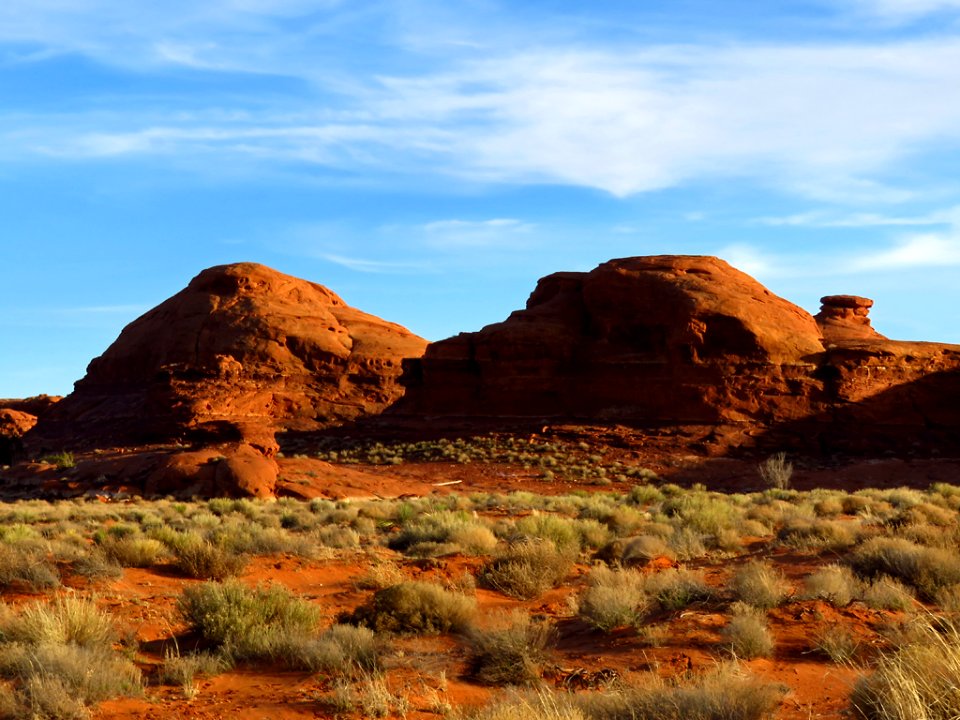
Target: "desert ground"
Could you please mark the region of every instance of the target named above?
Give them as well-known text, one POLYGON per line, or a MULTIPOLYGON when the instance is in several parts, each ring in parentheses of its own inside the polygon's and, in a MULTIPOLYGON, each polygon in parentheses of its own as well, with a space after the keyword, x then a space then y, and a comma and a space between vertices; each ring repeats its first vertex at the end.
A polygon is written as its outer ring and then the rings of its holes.
MULTIPOLYGON (((71 499, 10 501, 0 507, 4 717, 186 718, 341 717, 783 718, 907 717, 899 674, 919 673, 929 701, 945 691, 935 676, 957 658, 954 615, 960 608, 960 557, 956 550, 960 487, 938 482, 925 488, 793 489, 804 474, 769 459, 731 469, 743 492, 719 492, 686 480, 683 469, 638 465, 637 452, 601 445, 594 434, 569 428, 555 436, 502 435, 396 443, 325 438, 308 451, 306 438, 278 459, 286 492, 278 499, 143 500, 121 492, 87 491, 71 499), (334 467, 347 480, 339 486, 324 481, 334 467)), ((47 457, 48 472, 68 478, 82 457, 47 457)))

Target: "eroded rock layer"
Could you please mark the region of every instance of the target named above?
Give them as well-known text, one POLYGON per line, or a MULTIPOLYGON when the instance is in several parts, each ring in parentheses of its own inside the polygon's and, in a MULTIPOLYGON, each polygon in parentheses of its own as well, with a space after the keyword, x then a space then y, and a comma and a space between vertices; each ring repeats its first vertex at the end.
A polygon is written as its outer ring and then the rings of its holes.
POLYGON ((93 360, 72 393, 45 415, 28 439, 34 444, 56 445, 58 440, 86 439, 95 442, 140 442, 187 437, 211 440, 248 443, 269 456, 277 450, 272 433, 279 429, 315 429, 380 411, 403 394, 398 380, 403 358, 420 356, 427 343, 402 327, 352 308, 328 289, 250 262, 205 269, 183 290, 131 323, 101 356, 93 360))
POLYGON ((407 381, 411 388, 396 412, 431 416, 560 418, 674 425, 713 423, 753 428, 750 437, 767 433, 784 443, 776 429, 794 428, 799 439, 824 451, 897 432, 903 443, 949 438, 960 426, 955 384, 960 364, 960 346, 890 341, 872 329, 867 314, 873 301, 853 296, 827 296, 817 317, 773 294, 749 276, 713 257, 661 256, 612 260, 587 273, 557 273, 541 279, 525 307, 505 321, 431 345, 421 360, 411 364, 407 381))

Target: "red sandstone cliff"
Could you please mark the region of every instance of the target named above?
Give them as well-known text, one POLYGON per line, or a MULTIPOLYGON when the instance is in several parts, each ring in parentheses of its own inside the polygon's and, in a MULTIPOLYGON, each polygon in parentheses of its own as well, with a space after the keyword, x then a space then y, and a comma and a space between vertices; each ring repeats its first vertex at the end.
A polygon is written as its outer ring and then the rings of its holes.
POLYGON ((105 353, 92 361, 73 392, 43 417, 28 439, 34 444, 86 438, 100 443, 169 439, 206 432, 214 439, 250 440, 269 453, 273 431, 280 429, 314 429, 378 412, 401 396, 403 389, 398 382, 402 359, 421 355, 427 342, 405 329, 351 307, 327 288, 251 262, 204 269, 186 288, 128 325, 105 353))

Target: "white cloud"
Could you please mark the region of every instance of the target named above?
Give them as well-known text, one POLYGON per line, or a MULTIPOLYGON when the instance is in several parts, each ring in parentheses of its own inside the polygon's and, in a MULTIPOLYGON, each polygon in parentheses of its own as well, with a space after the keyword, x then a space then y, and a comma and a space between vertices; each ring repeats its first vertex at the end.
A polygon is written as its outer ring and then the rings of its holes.
MULTIPOLYGON (((369 64, 331 61, 325 42, 362 27, 369 12, 382 22, 388 11, 311 0, 175 0, 159 5, 91 0, 8 0, 0 6, 0 41, 40 43, 49 51, 79 52, 112 64, 136 67, 162 65, 282 75, 312 89, 268 104, 220 97, 223 109, 183 114, 161 106, 152 113, 129 104, 88 114, 65 111, 56 116, 0 115, 0 157, 19 160, 33 153, 69 158, 201 155, 205 172, 218 166, 205 157, 212 154, 263 163, 301 162, 340 168, 499 183, 548 183, 591 187, 622 197, 705 179, 745 179, 840 203, 902 202, 924 189, 889 187, 877 178, 894 177, 904 161, 932 152, 953 153, 960 147, 960 45, 953 36, 875 43, 660 45, 610 49, 586 37, 568 45, 539 35, 522 53, 494 43, 475 54, 466 35, 454 44, 435 42, 429 64, 410 62, 406 74, 370 70, 369 64)), ((960 5, 960 0, 875 0, 868 5, 880 13, 916 13, 960 5)))
POLYGON ((901 270, 920 267, 940 267, 960 265, 960 230, 956 229, 945 233, 929 233, 910 235, 899 240, 894 246, 860 258, 852 266, 857 271, 868 271, 901 270))
POLYGON ((318 253, 318 257, 332 263, 356 272, 386 274, 420 272, 429 270, 428 266, 424 263, 380 261, 328 253, 318 253))
POLYGON ((757 218, 755 222, 762 225, 777 226, 832 228, 853 228, 948 225, 960 224, 960 206, 916 216, 894 216, 875 213, 861 213, 845 214, 824 210, 816 210, 784 216, 774 216, 757 218))
POLYGON ((899 22, 911 20, 930 14, 947 11, 960 11, 960 0, 850 0, 854 7, 864 12, 890 21, 899 22))
POLYGON ((482 247, 512 245, 518 242, 519 236, 530 235, 537 228, 534 224, 511 218, 496 218, 480 221, 453 219, 434 221, 421 226, 425 243, 431 247, 451 248, 482 247))

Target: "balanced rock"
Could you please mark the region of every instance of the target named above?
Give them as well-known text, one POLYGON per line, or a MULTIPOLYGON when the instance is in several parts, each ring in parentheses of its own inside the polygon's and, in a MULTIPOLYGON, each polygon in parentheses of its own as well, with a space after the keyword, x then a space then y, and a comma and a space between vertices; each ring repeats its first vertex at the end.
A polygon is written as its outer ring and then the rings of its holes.
POLYGON ((404 393, 398 380, 403 359, 421 356, 427 342, 400 326, 354 309, 327 288, 251 262, 208 268, 195 277, 186 288, 128 325, 104 353, 89 364, 86 376, 75 384, 75 390, 45 415, 28 439, 32 446, 55 446, 79 439, 90 443, 138 443, 189 437, 212 442, 248 443, 268 456, 277 451, 272 432, 281 429, 317 429, 381 411, 404 393))
POLYGON ((872 327, 868 316, 874 300, 852 295, 834 295, 821 298, 821 311, 814 317, 827 343, 846 340, 887 339, 872 327))

